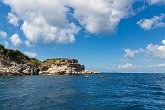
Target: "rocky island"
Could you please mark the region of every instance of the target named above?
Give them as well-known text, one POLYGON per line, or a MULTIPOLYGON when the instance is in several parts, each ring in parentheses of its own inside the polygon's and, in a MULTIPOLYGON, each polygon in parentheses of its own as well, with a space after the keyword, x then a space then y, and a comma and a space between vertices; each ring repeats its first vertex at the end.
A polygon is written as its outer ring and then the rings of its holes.
POLYGON ((38 74, 47 75, 70 75, 89 74, 97 74, 99 73, 92 70, 86 70, 84 65, 80 64, 77 59, 62 58, 58 58, 48 59, 42 62, 34 58, 29 58, 29 57, 18 50, 15 50, 7 49, 2 45, 0 45, 0 76, 5 75, 5 76, 18 75, 40 75, 38 74))

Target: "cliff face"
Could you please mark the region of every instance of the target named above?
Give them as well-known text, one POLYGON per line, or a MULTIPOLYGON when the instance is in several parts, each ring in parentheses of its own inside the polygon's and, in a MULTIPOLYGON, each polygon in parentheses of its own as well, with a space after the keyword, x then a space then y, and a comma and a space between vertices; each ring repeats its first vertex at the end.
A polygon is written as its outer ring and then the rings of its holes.
POLYGON ((39 71, 39 70, 38 66, 34 65, 24 64, 19 64, 13 61, 1 59, 0 62, 0 75, 4 75, 8 76, 15 75, 38 75, 39 71))
POLYGON ((36 75, 40 74, 53 75, 71 75, 80 74, 84 74, 88 73, 93 74, 98 73, 90 70, 85 70, 85 66, 79 63, 77 59, 59 58, 52 59, 48 59, 42 62, 34 58, 30 58, 24 54, 17 50, 15 50, 5 49, 4 46, 0 45, 0 75, 36 75))
POLYGON ((39 72, 40 61, 36 60, 38 59, 30 58, 24 54, 17 50, 5 49, 4 46, 0 45, 0 75, 37 75, 39 72))

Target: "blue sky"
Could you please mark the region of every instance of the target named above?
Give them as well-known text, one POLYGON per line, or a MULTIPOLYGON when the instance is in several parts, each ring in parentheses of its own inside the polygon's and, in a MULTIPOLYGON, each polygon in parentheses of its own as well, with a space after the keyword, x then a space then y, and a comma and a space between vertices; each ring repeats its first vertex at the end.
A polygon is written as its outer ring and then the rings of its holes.
POLYGON ((75 0, 77 1, 69 0, 35 0, 37 1, 29 0, 0 0, 0 43, 6 46, 6 48, 17 49, 31 57, 36 57, 42 61, 48 58, 55 58, 60 57, 65 58, 77 58, 81 64, 85 64, 87 69, 91 69, 104 72, 165 72, 165 0, 91 0, 75 0))

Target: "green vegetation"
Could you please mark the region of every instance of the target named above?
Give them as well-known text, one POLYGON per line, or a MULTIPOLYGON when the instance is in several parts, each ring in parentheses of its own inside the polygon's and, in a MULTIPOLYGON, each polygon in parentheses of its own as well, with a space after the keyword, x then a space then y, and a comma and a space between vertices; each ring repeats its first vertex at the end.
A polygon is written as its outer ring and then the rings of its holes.
POLYGON ((0 58, 1 58, 14 61, 18 63, 20 63, 34 65, 40 66, 42 63, 38 60, 34 58, 29 58, 29 57, 18 50, 13 50, 4 48, 4 46, 0 44, 0 58))
POLYGON ((28 64, 33 65, 42 66, 42 62, 37 59, 33 58, 31 58, 28 62, 28 64))
POLYGON ((30 58, 26 56, 26 55, 22 53, 18 50, 5 49, 3 45, 0 45, 0 54, 1 58, 5 58, 10 60, 17 61, 30 60, 30 58))
POLYGON ((0 43, 0 59, 4 59, 14 61, 18 63, 26 64, 30 65, 45 66, 50 67, 52 65, 58 65, 56 66, 67 65, 73 67, 77 66, 78 67, 82 66, 83 68, 83 65, 79 64, 77 59, 61 58, 48 59, 42 62, 34 58, 29 58, 29 57, 18 50, 15 50, 7 49, 2 45, 0 43))
POLYGON ((46 66, 51 66, 52 64, 55 65, 59 66, 63 65, 67 65, 76 64, 74 65, 79 64, 77 59, 61 58, 55 58, 53 59, 48 59, 44 61, 43 60, 43 65, 46 66))

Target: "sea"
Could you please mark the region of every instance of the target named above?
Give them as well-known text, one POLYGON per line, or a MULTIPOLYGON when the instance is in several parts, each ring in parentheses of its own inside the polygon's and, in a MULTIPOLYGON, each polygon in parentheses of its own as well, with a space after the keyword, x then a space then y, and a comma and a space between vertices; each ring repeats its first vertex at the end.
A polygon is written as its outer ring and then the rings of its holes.
POLYGON ((165 110, 165 74, 157 73, 103 73, 96 75, 86 75, 64 76, 49 76, 45 75, 27 76, 14 76, 8 77, 0 76, 0 110, 165 110))

